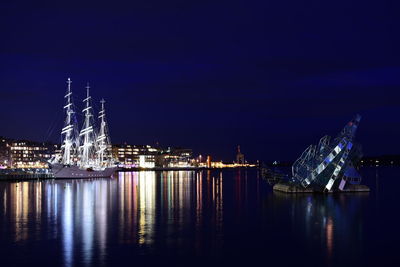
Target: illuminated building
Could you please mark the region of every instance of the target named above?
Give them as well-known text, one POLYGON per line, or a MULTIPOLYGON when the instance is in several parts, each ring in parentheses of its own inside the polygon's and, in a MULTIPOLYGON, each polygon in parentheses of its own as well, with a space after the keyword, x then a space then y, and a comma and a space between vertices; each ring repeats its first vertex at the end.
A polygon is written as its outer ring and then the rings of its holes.
POLYGON ((122 145, 113 145, 112 151, 114 156, 122 167, 130 168, 135 167, 147 168, 151 168, 155 167, 156 155, 159 155, 159 150, 149 145, 134 145, 124 144, 122 145))
POLYGON ((10 160, 8 166, 14 168, 48 168, 48 161, 54 154, 56 149, 56 145, 49 144, 36 142, 26 141, 13 141, 8 144, 9 152, 9 156, 10 160))
POLYGON ((10 159, 10 152, 8 143, 6 139, 2 137, 0 137, 0 168, 5 168, 8 166, 10 159))
POLYGON ((191 159, 192 155, 192 151, 191 149, 179 148, 169 148, 165 151, 163 151, 163 156, 164 154, 165 161, 168 167, 188 167, 192 166, 191 159))
POLYGON ((195 165, 192 159, 192 150, 183 148, 173 148, 169 147, 166 149, 156 148, 152 146, 148 145, 134 145, 124 144, 122 145, 114 145, 112 150, 114 157, 118 159, 121 167, 130 168, 153 168, 158 167, 163 168, 186 167, 190 167, 195 165))
POLYGON ((243 164, 233 163, 224 163, 221 161, 219 162, 210 162, 210 164, 208 168, 241 168, 243 167, 248 168, 252 168, 258 166, 255 164, 251 164, 247 163, 243 164))
POLYGON ((139 155, 139 167, 142 168, 154 168, 155 166, 155 162, 154 155, 139 155))

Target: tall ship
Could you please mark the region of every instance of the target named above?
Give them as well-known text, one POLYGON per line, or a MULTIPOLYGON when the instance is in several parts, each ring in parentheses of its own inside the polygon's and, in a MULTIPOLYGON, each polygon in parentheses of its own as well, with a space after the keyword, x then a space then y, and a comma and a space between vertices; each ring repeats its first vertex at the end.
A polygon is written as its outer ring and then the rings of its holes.
POLYGON ((61 154, 53 158, 49 163, 55 178, 88 178, 111 177, 117 169, 115 162, 112 157, 111 149, 111 145, 105 111, 105 102, 103 98, 100 102, 101 108, 98 116, 99 122, 99 128, 97 132, 94 126, 94 118, 89 83, 86 87, 86 97, 83 101, 85 105, 83 110, 84 118, 81 130, 78 133, 78 124, 72 98, 71 84, 72 82, 70 78, 67 79, 67 91, 65 96, 66 102, 64 108, 66 116, 65 122, 61 132, 62 139, 61 154))

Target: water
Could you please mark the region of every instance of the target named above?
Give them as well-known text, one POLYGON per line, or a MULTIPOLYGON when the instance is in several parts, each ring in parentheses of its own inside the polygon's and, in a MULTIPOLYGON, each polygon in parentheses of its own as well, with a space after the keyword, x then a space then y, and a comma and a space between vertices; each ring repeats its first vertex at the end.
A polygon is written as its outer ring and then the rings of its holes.
POLYGON ((352 266, 400 265, 399 244, 400 231, 399 200, 399 168, 367 168, 362 170, 364 182, 372 188, 372 193, 328 195, 286 195, 272 192, 271 187, 259 177, 256 170, 201 171, 147 172, 120 173, 113 179, 12 182, 0 182, 0 238, 1 266, 31 265, 64 266, 100 266, 197 265, 234 265, 238 266, 265 265, 352 266))

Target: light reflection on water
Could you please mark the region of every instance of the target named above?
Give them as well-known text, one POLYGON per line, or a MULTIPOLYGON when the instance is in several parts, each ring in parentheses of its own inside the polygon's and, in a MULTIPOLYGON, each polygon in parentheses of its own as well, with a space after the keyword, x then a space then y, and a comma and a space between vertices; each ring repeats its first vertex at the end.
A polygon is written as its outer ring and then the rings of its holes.
POLYGON ((315 251, 314 260, 324 264, 333 265, 351 249, 350 263, 355 261, 363 252, 362 244, 365 239, 364 222, 366 205, 370 199, 369 194, 320 196, 300 195, 292 196, 274 193, 256 171, 237 170, 218 172, 212 171, 120 172, 112 179, 6 182, 0 183, 2 236, 0 240, 0 247, 10 254, 5 259, 18 264, 16 248, 26 249, 26 257, 33 262, 43 262, 37 252, 44 249, 54 252, 54 258, 46 259, 53 265, 84 265, 117 264, 133 257, 138 260, 161 264, 167 259, 174 262, 196 257, 204 261, 212 257, 214 263, 229 261, 239 262, 264 257, 266 252, 272 258, 284 257, 286 250, 294 249, 292 254, 301 257, 315 251), (33 244, 38 247, 31 250, 33 244))

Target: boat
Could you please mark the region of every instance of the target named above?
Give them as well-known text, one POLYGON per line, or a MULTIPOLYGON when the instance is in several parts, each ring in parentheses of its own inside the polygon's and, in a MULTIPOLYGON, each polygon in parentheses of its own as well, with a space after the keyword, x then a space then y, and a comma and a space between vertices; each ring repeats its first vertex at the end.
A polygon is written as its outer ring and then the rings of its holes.
POLYGON ((86 104, 83 110, 84 116, 83 126, 79 133, 72 98, 71 84, 72 82, 70 78, 67 79, 67 91, 65 96, 66 102, 64 108, 66 115, 64 126, 61 132, 62 140, 61 153, 50 160, 49 165, 52 171, 54 178, 96 178, 111 177, 117 169, 117 165, 112 157, 111 149, 111 145, 106 118, 105 107, 105 102, 103 98, 100 102, 101 108, 98 118, 100 121, 100 126, 97 133, 95 129, 94 124, 92 103, 90 93, 90 88, 89 83, 86 87, 86 98, 82 101, 86 104))

